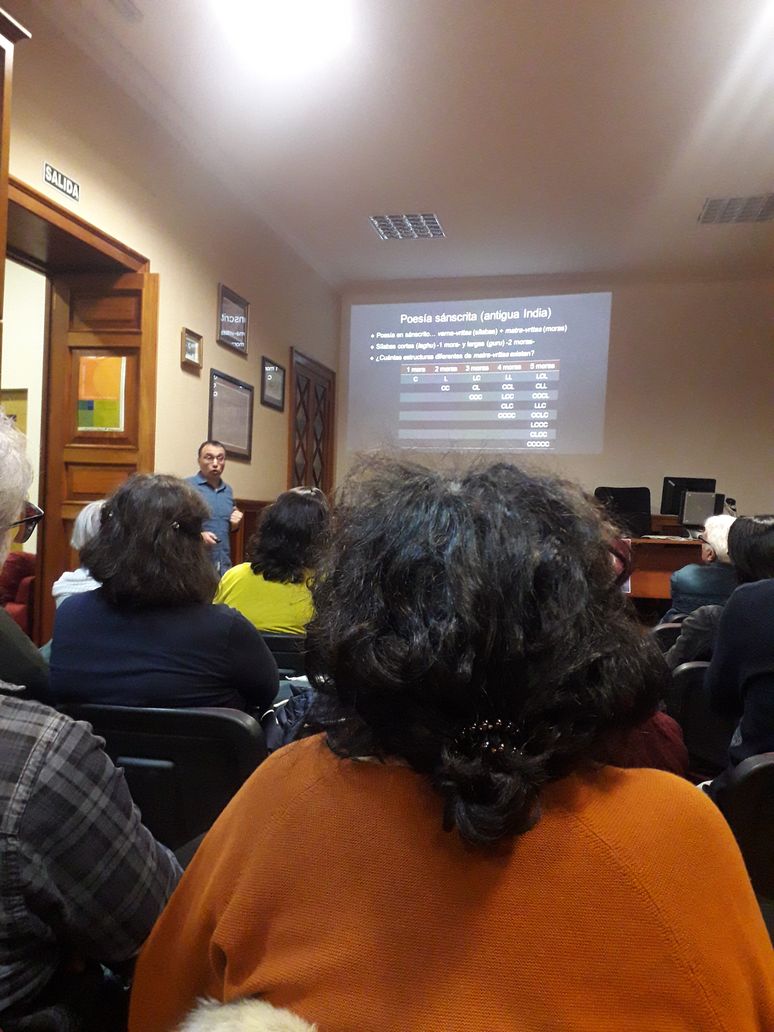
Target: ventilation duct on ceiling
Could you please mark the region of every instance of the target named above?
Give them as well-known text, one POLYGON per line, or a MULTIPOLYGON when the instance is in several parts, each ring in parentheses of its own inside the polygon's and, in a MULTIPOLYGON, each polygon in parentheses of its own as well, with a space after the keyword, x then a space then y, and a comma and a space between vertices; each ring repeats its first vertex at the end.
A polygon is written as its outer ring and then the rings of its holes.
POLYGON ((707 198, 698 219, 699 223, 710 224, 745 223, 771 221, 774 217, 774 193, 744 197, 718 198, 707 198))
POLYGON ((443 238, 445 234, 436 215, 431 213, 415 214, 370 215, 370 221, 381 240, 402 239, 443 238))

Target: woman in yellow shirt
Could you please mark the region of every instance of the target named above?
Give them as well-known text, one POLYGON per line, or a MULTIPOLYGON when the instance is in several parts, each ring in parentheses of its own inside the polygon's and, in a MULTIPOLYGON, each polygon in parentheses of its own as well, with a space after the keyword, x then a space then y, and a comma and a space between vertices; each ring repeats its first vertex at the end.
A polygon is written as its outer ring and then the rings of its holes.
POLYGON ((313 616, 313 607, 308 582, 314 562, 315 550, 327 525, 328 507, 323 492, 316 488, 299 487, 283 493, 263 511, 257 531, 248 544, 249 561, 230 568, 221 580, 213 602, 228 605, 239 611, 260 631, 268 633, 305 634, 307 624, 313 616))

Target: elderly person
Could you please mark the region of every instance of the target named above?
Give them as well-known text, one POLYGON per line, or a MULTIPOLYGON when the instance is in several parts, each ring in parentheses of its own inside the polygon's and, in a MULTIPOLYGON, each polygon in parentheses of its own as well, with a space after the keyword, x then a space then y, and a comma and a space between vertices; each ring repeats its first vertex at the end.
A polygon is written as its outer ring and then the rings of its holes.
POLYGON ((81 552, 83 562, 103 587, 72 597, 57 610, 51 658, 51 694, 56 701, 168 707, 213 706, 265 710, 275 698, 278 685, 277 667, 261 636, 242 615, 224 605, 210 605, 218 581, 201 537, 202 524, 209 514, 206 506, 194 489, 174 476, 136 475, 120 486, 103 507, 99 533, 81 552))
MULTIPOLYGON (((31 472, 24 453, 24 439, 11 422, 0 410, 0 469, 3 473, 0 488, 0 527, 4 528, 0 568, 6 560, 11 540, 10 529, 13 529, 13 540, 20 543, 28 540, 43 515, 38 508, 24 499, 31 480, 31 472)), ((4 608, 0 606, 0 679, 23 688, 27 696, 43 700, 47 699, 49 684, 49 666, 33 643, 4 608)))
POLYGON ((249 561, 227 571, 220 582, 214 601, 231 606, 243 614, 258 630, 269 633, 304 634, 313 611, 309 582, 318 544, 327 524, 328 508, 324 494, 318 488, 298 487, 281 494, 274 503, 263 510, 257 531, 248 544, 249 561))
POLYGON ((655 711, 663 664, 633 620, 611 564, 612 529, 576 488, 504 463, 456 476, 370 457, 346 483, 332 518, 331 542, 314 581, 315 616, 308 628, 310 674, 321 696, 318 718, 326 732, 282 748, 256 771, 204 840, 138 961, 130 1013, 130 1032, 169 1032, 203 996, 226 1002, 255 995, 334 1032, 523 1029, 648 1032, 668 1028, 763 1032, 774 1027, 771 945, 733 835, 712 803, 682 779, 653 770, 623 770, 605 763, 610 739, 655 711), (325 858, 310 876, 309 857, 325 858))
MULTIPOLYGON (((0 786, 2 830, 0 850, 0 1027, 6 1032, 19 1030, 100 1028, 107 1032, 115 1027, 104 1008, 109 994, 101 965, 121 965, 134 957, 181 873, 175 859, 151 837, 129 795, 122 772, 115 768, 86 724, 74 721, 37 702, 22 699, 13 685, 0 684, 0 786)), ((6 553, 11 529, 26 533, 37 516, 23 516, 25 493, 32 475, 24 453, 24 440, 5 416, 0 415, 0 499, 1 553, 6 553)))
POLYGON ((673 573, 670 580, 671 590, 671 607, 662 619, 662 623, 670 622, 676 618, 684 616, 705 605, 723 605, 738 584, 737 575, 728 553, 728 536, 735 517, 724 514, 709 517, 700 536, 701 546, 701 563, 687 565, 673 573))
MULTIPOLYGON (((727 553, 733 566, 736 584, 743 584, 774 576, 774 549, 771 544, 774 534, 771 522, 774 517, 761 516, 757 517, 742 517, 734 519, 727 536, 727 553)), ((724 607, 720 604, 701 606, 688 615, 682 622, 680 635, 664 657, 671 670, 683 663, 691 661, 709 661, 712 657, 724 607)))
MULTIPOLYGON (((101 522, 101 516, 104 500, 88 502, 76 516, 70 540, 71 547, 80 554, 86 545, 97 535, 101 522)), ((77 570, 64 572, 54 583, 51 590, 57 607, 71 595, 93 590, 101 585, 94 579, 87 568, 82 563, 77 570)))

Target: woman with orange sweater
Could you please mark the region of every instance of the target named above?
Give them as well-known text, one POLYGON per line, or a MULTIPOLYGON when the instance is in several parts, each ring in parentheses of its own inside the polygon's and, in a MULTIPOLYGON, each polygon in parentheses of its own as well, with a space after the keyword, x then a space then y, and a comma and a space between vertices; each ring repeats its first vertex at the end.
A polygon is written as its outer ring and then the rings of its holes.
POLYGON ((440 1032, 459 1029, 468 1032, 770 1032, 774 1027, 774 955, 734 839, 714 805, 689 784, 660 771, 619 769, 605 763, 609 743, 654 711, 663 667, 633 621, 609 563, 613 531, 574 487, 503 464, 457 476, 371 458, 346 484, 333 519, 332 541, 316 580, 307 667, 318 690, 318 719, 326 733, 283 748, 262 765, 228 807, 202 844, 139 958, 131 1007, 130 1032, 173 1032, 201 996, 225 1002, 258 996, 330 1032, 440 1032))

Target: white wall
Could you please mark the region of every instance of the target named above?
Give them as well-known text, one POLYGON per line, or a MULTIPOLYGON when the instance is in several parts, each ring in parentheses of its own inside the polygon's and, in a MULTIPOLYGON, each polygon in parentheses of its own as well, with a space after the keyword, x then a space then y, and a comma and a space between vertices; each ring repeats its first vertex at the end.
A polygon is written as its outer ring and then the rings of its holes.
MULTIPOLYGON (((28 393, 27 420, 27 454, 34 471, 34 478, 28 494, 30 501, 39 502, 39 480, 42 397, 42 373, 45 327, 46 281, 44 275, 7 260, 5 266, 5 282, 1 383, 3 389, 26 389, 28 393)), ((23 546, 25 551, 36 552, 36 536, 23 546)))
POLYGON ((211 367, 253 384, 256 389, 252 463, 230 459, 226 477, 240 496, 268 500, 286 487, 289 402, 283 415, 258 403, 261 354, 287 367, 291 345, 335 370, 337 362, 338 302, 331 288, 219 181, 201 170, 188 152, 157 128, 131 100, 33 11, 25 12, 23 20, 34 36, 16 49, 9 172, 150 259, 151 271, 160 273, 156 469, 185 476, 196 470, 196 448, 207 433, 209 371, 211 367), (248 359, 215 343, 217 289, 221 280, 251 302, 248 359), (199 377, 180 369, 180 334, 183 325, 204 335, 204 369, 199 377), (73 202, 43 182, 41 170, 46 159, 81 184, 81 203, 73 202))
MULTIPOLYGON (((719 490, 738 499, 740 513, 774 512, 774 284, 770 279, 708 282, 579 281, 543 278, 526 280, 456 281, 367 285, 347 292, 344 299, 341 360, 342 412, 346 409, 348 307, 350 303, 461 298, 487 298, 594 290, 613 290, 604 452, 596 456, 541 456, 541 464, 580 481, 588 490, 602 484, 614 486, 650 486, 654 511, 658 511, 663 475, 716 477, 719 490)), ((344 451, 346 426, 342 418, 339 441, 340 475, 349 460, 344 451)))

